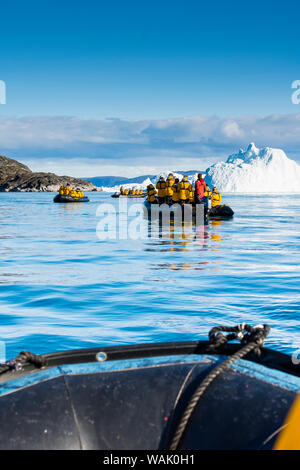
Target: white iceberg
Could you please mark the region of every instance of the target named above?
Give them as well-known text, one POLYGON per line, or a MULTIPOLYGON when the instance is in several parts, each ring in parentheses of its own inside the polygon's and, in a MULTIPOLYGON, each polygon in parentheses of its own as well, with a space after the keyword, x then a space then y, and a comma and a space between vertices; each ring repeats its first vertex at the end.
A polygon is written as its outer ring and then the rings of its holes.
POLYGON ((124 189, 132 189, 137 190, 143 189, 141 190, 146 190, 148 185, 152 183, 155 186, 160 177, 161 176, 162 176, 166 179, 169 174, 169 173, 173 173, 174 177, 179 179, 181 181, 183 177, 184 173, 182 174, 177 173, 170 171, 168 172, 163 172, 159 173, 156 177, 150 179, 150 178, 145 179, 142 183, 123 183, 125 184, 118 185, 111 187, 104 187, 101 189, 105 192, 119 192, 120 187, 123 186, 124 189))
POLYGON ((147 186, 152 183, 151 182, 150 178, 146 178, 142 183, 127 183, 116 185, 112 187, 102 187, 102 190, 105 192, 119 192, 121 186, 125 189, 131 189, 138 190, 143 189, 141 190, 146 190, 147 186))
POLYGON ((205 180, 211 189, 214 185, 220 192, 241 193, 274 193, 278 194, 287 193, 300 193, 300 167, 295 161, 288 158, 283 150, 270 148, 266 147, 261 149, 256 148, 255 144, 251 142, 246 151, 240 149, 239 153, 229 156, 226 162, 218 162, 207 169, 205 173, 205 180))

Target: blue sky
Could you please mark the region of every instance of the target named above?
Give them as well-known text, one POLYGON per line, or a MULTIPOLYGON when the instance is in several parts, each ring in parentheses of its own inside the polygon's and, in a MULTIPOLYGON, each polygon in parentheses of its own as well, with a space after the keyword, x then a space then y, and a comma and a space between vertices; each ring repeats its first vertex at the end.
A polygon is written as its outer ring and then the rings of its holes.
POLYGON ((298 144, 300 106, 291 103, 291 83, 300 77, 299 5, 296 1, 287 2, 252 1, 248 4, 236 1, 203 2, 199 1, 160 1, 142 2, 132 1, 38 2, 24 2, 17 1, 1 5, 0 56, 0 79, 5 81, 7 88, 7 103, 0 106, 0 153, 29 162, 36 169, 68 170, 66 160, 76 162, 76 173, 85 171, 87 176, 115 170, 116 157, 124 167, 145 170, 150 167, 199 165, 221 158, 238 150, 236 146, 246 146, 258 134, 257 145, 282 146, 292 158, 300 159, 298 144), (192 120, 193 141, 182 142, 182 127, 187 126, 184 118, 197 116, 232 123, 252 116, 252 126, 230 140, 227 136, 207 134, 201 120, 192 120), (61 117, 66 121, 77 119, 77 131, 62 135, 61 117), (132 131, 135 121, 147 123, 138 145, 132 131), (282 141, 269 125, 273 115, 280 117, 282 141), (263 135, 259 132, 262 116, 269 118, 268 132, 263 135), (172 137, 163 136, 163 128, 169 129, 172 118, 172 137), (51 123, 51 135, 44 136, 48 118, 51 123), (179 129, 180 145, 176 145, 175 123, 179 129), (103 137, 102 131, 111 125, 110 137, 103 137), (159 136, 157 141, 157 120, 161 123, 159 136), (195 125, 200 128, 195 138, 195 125), (23 129, 29 131, 26 140, 23 129), (6 130, 9 122, 9 138, 6 130), (289 140, 292 129, 293 138, 289 140))

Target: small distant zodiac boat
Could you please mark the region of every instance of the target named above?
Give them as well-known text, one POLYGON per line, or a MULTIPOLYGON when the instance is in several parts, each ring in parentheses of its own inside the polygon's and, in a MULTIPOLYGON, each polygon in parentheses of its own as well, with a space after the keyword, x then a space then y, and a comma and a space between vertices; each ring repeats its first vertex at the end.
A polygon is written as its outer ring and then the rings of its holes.
POLYGON ((298 440, 300 450, 299 418, 300 400, 296 398, 300 387, 300 367, 288 355, 264 347, 264 341, 270 330, 268 325, 252 326, 245 324, 235 326, 217 326, 210 331, 208 340, 116 346, 77 350, 70 350, 40 355, 24 351, 15 358, 0 365, 0 449, 13 450, 65 450, 69 449, 106 450, 260 450, 293 448, 298 440))
POLYGON ((90 199, 86 196, 80 197, 76 197, 76 198, 69 195, 61 195, 59 194, 55 196, 53 200, 56 203, 71 203, 88 202, 89 200, 90 199))
POLYGON ((115 193, 110 196, 113 198, 144 198, 146 195, 146 193, 135 195, 129 194, 127 195, 119 193, 115 193))

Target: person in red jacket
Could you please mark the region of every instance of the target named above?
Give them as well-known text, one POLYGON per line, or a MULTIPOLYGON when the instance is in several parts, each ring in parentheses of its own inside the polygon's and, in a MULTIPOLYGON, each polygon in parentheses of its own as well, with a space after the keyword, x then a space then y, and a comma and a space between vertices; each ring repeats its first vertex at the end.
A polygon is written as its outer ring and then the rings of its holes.
POLYGON ((204 194, 207 190, 206 184, 203 178, 201 173, 199 173, 198 176, 198 178, 195 183, 195 200, 196 204, 199 204, 204 203, 203 196, 204 198, 204 194))

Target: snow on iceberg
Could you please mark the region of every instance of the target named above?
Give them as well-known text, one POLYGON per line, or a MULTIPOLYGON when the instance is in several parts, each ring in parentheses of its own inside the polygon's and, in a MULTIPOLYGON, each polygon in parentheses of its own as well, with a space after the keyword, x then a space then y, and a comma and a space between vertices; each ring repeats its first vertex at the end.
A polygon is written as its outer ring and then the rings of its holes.
POLYGON ((102 187, 102 190, 105 192, 119 192, 121 186, 123 186, 124 189, 135 189, 135 190, 139 189, 146 190, 147 186, 152 183, 151 182, 150 178, 146 178, 142 183, 127 183, 116 185, 112 187, 102 187))
POLYGON ((240 149, 239 153, 229 156, 226 162, 219 162, 213 165, 206 170, 205 181, 211 187, 216 186, 220 192, 251 193, 300 193, 300 166, 294 161, 288 158, 283 150, 268 148, 257 149, 255 144, 251 142, 246 151, 240 149))
MULTIPOLYGON (((101 189, 105 192, 118 192, 121 186, 125 189, 132 189, 136 190, 139 189, 146 190, 148 185, 152 183, 155 186, 160 177, 161 176, 162 176, 166 179, 169 174, 169 173, 173 173, 174 177, 179 179, 181 181, 183 177, 184 173, 180 174, 172 171, 167 171, 169 172, 163 172, 159 173, 156 177, 150 179, 150 178, 145 179, 142 183, 127 183, 121 184, 111 187, 104 187, 101 189)), ((189 179, 192 183, 197 179, 196 176, 192 176, 194 177, 189 177, 189 179)))

